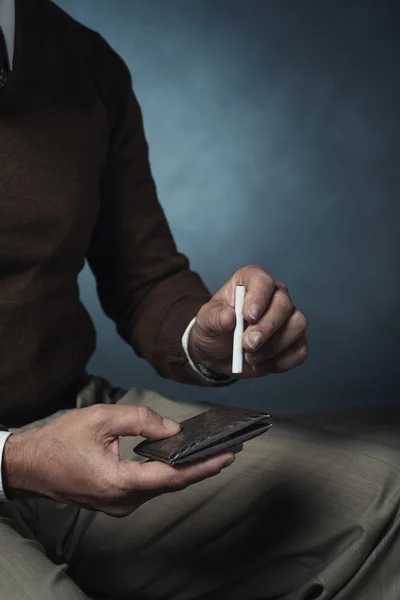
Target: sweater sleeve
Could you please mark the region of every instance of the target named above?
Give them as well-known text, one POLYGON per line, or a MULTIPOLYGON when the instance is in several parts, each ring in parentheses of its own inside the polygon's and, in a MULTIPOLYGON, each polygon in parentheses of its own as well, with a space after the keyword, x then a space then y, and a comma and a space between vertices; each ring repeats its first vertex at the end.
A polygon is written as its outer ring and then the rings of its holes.
POLYGON ((182 336, 190 321, 211 295, 199 276, 190 269, 188 258, 178 252, 165 216, 159 202, 149 162, 149 156, 140 107, 133 91, 129 71, 121 59, 113 52, 109 86, 108 112, 111 123, 108 160, 101 178, 101 205, 88 256, 88 262, 96 278, 99 297, 104 311, 117 325, 118 332, 133 348, 138 355, 148 361, 161 376, 181 382, 203 385, 211 385, 192 369, 182 346, 182 336))

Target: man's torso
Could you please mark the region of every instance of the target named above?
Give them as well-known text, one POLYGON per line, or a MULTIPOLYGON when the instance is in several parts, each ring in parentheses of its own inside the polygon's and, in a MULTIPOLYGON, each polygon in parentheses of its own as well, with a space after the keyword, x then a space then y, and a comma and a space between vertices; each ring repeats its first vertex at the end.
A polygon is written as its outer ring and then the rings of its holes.
POLYGON ((108 116, 96 85, 101 81, 100 71, 94 72, 96 44, 100 38, 79 25, 46 0, 17 0, 14 62, 7 86, 0 95, 0 397, 0 422, 8 424, 29 418, 30 407, 47 412, 53 410, 50 405, 82 371, 94 349, 95 335, 90 319, 79 300, 77 277, 83 266, 99 207, 99 192, 101 173, 107 157, 109 130, 108 116))

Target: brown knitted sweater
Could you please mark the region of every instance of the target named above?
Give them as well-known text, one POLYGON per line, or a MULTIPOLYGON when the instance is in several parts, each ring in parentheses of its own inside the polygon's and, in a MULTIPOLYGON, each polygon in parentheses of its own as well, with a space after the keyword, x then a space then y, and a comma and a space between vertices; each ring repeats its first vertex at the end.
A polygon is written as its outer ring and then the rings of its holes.
POLYGON ((80 300, 77 279, 86 258, 96 277, 100 299, 106 314, 114 320, 122 337, 163 376, 180 381, 201 383, 186 361, 181 345, 181 337, 187 324, 210 295, 200 278, 190 270, 187 259, 177 251, 157 196, 150 169, 140 109, 132 90, 129 72, 122 60, 98 34, 80 25, 48 0, 17 0, 14 66, 7 86, 0 95, 0 423, 8 426, 23 423, 67 405, 76 380, 81 376, 95 347, 95 332, 92 322, 80 300))

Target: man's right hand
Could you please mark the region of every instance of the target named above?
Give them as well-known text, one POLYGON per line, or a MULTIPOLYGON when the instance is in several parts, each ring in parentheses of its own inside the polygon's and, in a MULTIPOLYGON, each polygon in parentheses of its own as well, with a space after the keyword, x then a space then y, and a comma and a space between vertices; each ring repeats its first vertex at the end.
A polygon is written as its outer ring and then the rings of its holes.
POLYGON ((98 404, 93 406, 68 412, 40 428, 10 436, 6 442, 3 458, 3 481, 7 496, 37 495, 105 513, 117 517, 126 516, 148 500, 164 493, 181 490, 190 485, 215 475, 234 461, 234 453, 230 451, 194 465, 177 468, 158 462, 141 462, 121 460, 119 454, 119 436, 140 436, 152 439, 166 438, 176 434, 180 429, 177 423, 166 420, 149 408, 141 406, 107 405, 98 404))

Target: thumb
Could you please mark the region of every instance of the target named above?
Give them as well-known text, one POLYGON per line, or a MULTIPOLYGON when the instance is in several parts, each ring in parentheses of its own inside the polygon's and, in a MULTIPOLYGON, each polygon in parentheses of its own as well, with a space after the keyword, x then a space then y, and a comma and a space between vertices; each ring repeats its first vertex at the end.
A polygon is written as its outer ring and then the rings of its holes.
POLYGON ((233 307, 216 300, 212 300, 204 305, 196 317, 196 324, 200 332, 205 336, 209 336, 213 337, 222 333, 231 331, 234 327, 236 322, 235 311, 233 307))
POLYGON ((102 405, 101 409, 107 434, 115 436, 140 436, 152 439, 162 439, 174 435, 180 431, 180 425, 174 421, 162 417, 147 406, 117 405, 102 405))

